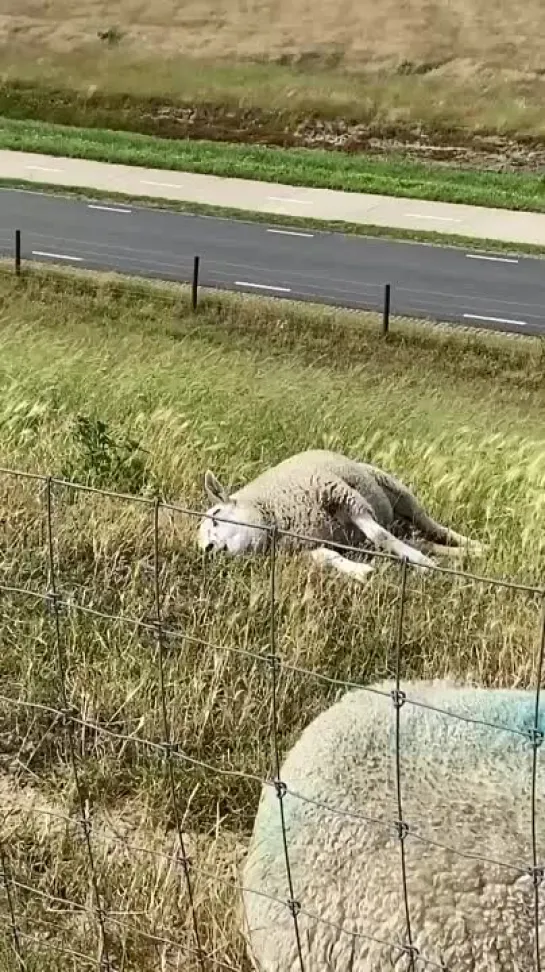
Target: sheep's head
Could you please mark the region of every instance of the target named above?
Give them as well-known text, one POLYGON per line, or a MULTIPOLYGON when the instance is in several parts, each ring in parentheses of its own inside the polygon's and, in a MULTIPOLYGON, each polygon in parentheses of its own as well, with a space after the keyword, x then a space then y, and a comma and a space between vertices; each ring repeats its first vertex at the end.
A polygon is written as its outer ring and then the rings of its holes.
POLYGON ((204 483, 206 493, 213 506, 209 508, 199 526, 198 537, 198 547, 206 553, 221 551, 233 555, 258 551, 265 546, 267 537, 266 531, 259 528, 261 520, 256 510, 230 497, 228 492, 211 472, 207 470, 204 483))

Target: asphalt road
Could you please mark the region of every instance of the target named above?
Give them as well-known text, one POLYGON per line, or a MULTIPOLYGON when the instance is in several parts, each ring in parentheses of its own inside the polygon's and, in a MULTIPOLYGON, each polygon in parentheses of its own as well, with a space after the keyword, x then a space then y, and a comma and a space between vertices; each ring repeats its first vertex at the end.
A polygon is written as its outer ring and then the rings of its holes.
POLYGON ((22 258, 97 270, 112 270, 151 278, 190 281, 194 255, 201 257, 200 283, 206 286, 346 307, 374 310, 382 310, 385 283, 391 283, 391 313, 497 330, 533 334, 545 333, 545 261, 527 257, 502 257, 475 251, 362 238, 327 232, 290 230, 256 223, 190 215, 145 207, 72 200, 28 191, 0 190, 0 255, 13 255, 15 228, 21 229, 22 258))

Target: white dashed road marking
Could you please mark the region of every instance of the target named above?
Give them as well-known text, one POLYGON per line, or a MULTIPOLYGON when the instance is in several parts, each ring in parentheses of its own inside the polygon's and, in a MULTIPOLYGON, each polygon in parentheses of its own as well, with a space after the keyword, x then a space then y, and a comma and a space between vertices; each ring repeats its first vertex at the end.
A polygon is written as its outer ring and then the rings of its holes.
POLYGON ((70 261, 77 262, 82 262, 84 258, 65 254, 56 253, 45 251, 39 251, 33 250, 32 253, 33 256, 70 261))
POLYGON ((243 281, 235 281, 235 286, 247 287, 264 290, 271 291, 287 293, 291 292, 290 288, 281 287, 243 281))
POLYGON ((296 204, 305 205, 312 205, 312 202, 308 200, 304 200, 288 197, 271 196, 266 197, 270 200, 280 202, 286 204, 292 203, 296 204))
POLYGON ((24 168, 31 171, 37 171, 58 173, 62 172, 62 169, 58 168, 42 166, 38 165, 28 165, 24 168))
POLYGON ((278 229, 273 229, 271 228, 266 230, 268 233, 282 235, 309 238, 313 238, 314 234, 311 233, 294 231, 278 229))
POLYGON ((163 182, 151 180, 140 180, 142 185, 147 185, 157 187, 167 188, 180 189, 183 187, 182 184, 176 184, 167 182, 163 182))
POLYGON ((431 215, 423 214, 407 213, 406 216, 410 218, 423 219, 445 222, 451 222, 460 223, 461 219, 431 215))
POLYGON ((98 210, 109 212, 122 213, 129 214, 132 210, 128 208, 114 207, 96 204, 89 204, 88 207, 89 209, 98 210))
POLYGON ((510 264, 518 264, 519 260, 515 258, 509 258, 492 256, 488 255, 478 254, 470 254, 466 254, 466 258, 471 259, 510 264))
POLYGON ((517 325, 523 327, 527 327, 528 323, 521 320, 498 318, 499 317, 486 316, 474 314, 470 314, 464 313, 464 319, 475 320, 500 324, 517 325))

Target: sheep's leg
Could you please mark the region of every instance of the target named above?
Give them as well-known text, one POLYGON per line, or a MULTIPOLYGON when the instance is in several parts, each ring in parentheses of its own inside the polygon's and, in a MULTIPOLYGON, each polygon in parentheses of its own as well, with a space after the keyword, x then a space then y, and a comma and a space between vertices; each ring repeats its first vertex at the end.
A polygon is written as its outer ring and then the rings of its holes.
MULTIPOLYGON (((428 543, 428 549, 439 554, 447 554, 452 557, 461 556, 468 552, 478 556, 483 554, 486 550, 486 545, 479 541, 456 532, 446 527, 442 527, 445 532, 445 538, 443 542, 433 542, 428 543)), ((413 522, 417 529, 421 529, 420 524, 418 519, 414 519, 413 522)))
POLYGON ((395 515, 415 526, 423 536, 434 544, 431 548, 437 553, 442 553, 444 549, 463 547, 468 551, 480 555, 485 549, 484 545, 445 526, 429 516, 419 501, 404 484, 391 475, 377 470, 376 475, 380 484, 385 490, 391 502, 395 515))
POLYGON ((435 566, 432 560, 416 549, 400 540, 377 522, 373 509, 367 500, 356 490, 343 480, 332 480, 324 489, 321 496, 321 501, 328 512, 333 513, 341 524, 350 521, 372 543, 378 548, 389 552, 400 558, 405 559, 419 567, 425 569, 435 566))
POLYGON ((364 496, 351 486, 343 479, 333 479, 323 488, 320 498, 321 503, 329 515, 333 514, 340 524, 346 526, 349 520, 376 547, 405 559, 421 568, 427 568, 435 566, 432 560, 424 554, 400 540, 377 522, 373 509, 364 496))
POLYGON ((365 513, 358 515, 351 515, 351 519, 354 524, 375 546, 411 563, 420 568, 426 569, 434 566, 433 561, 420 551, 395 537, 375 520, 371 513, 365 513))
POLYGON ((365 581, 370 573, 374 570, 373 566, 363 563, 354 562, 331 549, 324 546, 310 551, 310 556, 315 562, 321 566, 326 567, 347 575, 361 582, 365 581))
MULTIPOLYGON (((425 553, 436 555, 451 560, 459 561, 467 554, 467 548, 463 546, 452 546, 436 543, 424 541, 422 545, 425 553)), ((470 552, 477 553, 482 551, 473 544, 470 548, 470 552)))
MULTIPOLYGON (((423 548, 429 552, 454 559, 460 559, 468 553, 478 556, 482 555, 486 552, 487 546, 481 542, 449 530, 448 533, 448 539, 443 542, 436 542, 428 540, 423 540, 423 548)), ((414 523, 417 527, 419 523, 414 523)))

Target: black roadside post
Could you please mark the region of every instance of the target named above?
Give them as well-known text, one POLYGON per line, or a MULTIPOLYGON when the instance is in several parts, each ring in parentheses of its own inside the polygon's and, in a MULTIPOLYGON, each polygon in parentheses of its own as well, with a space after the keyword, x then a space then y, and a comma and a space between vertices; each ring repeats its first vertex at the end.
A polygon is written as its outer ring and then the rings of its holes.
POLYGON ((383 335, 387 335, 389 331, 390 309, 390 305, 391 285, 386 283, 384 290, 384 303, 383 310, 382 333, 383 335))
POLYGON ((21 269, 21 232, 18 228, 15 231, 15 271, 16 275, 20 275, 21 269))
POLYGON ((198 295, 199 271, 200 257, 195 255, 194 260, 193 274, 192 287, 192 308, 194 312, 197 309, 198 295))

